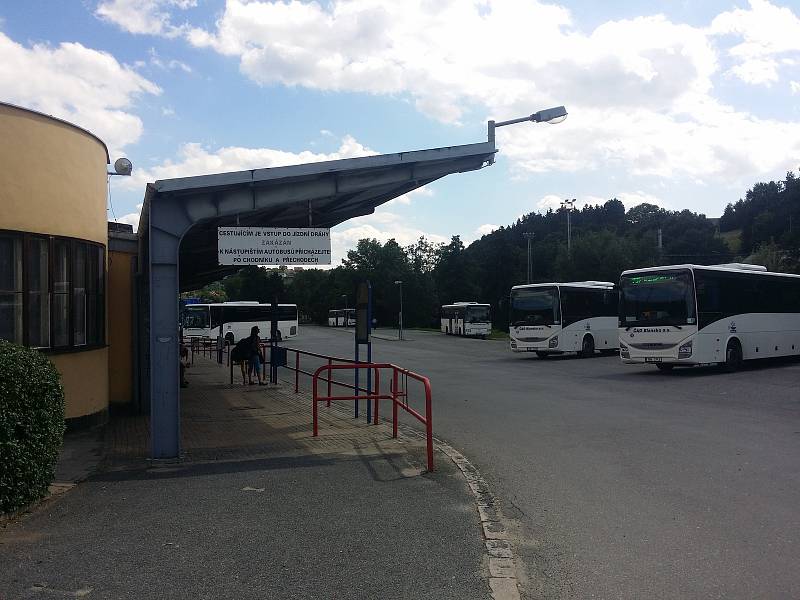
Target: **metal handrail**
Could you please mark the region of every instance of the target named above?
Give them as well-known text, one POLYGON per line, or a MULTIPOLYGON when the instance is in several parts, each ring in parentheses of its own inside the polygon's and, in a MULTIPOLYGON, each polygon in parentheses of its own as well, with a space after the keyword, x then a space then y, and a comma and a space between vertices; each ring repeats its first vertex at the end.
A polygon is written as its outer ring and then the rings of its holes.
POLYGON ((434 471, 432 423, 432 394, 430 382, 428 378, 393 364, 389 363, 356 363, 354 364, 330 364, 321 366, 315 371, 312 381, 313 394, 312 399, 313 435, 318 437, 318 402, 325 401, 329 406, 331 401, 364 400, 374 400, 374 425, 379 423, 379 400, 391 400, 393 409, 393 438, 398 436, 398 409, 402 408, 426 426, 427 463, 428 471, 434 471), (330 380, 333 370, 352 370, 361 368, 375 371, 375 391, 348 396, 320 396, 318 392, 318 383, 321 372, 328 371, 330 380), (419 381, 424 385, 426 398, 425 403, 425 417, 409 405, 407 387, 401 391, 399 385, 399 375, 419 381), (380 391, 380 373, 381 369, 392 369, 391 393, 383 395, 380 391))

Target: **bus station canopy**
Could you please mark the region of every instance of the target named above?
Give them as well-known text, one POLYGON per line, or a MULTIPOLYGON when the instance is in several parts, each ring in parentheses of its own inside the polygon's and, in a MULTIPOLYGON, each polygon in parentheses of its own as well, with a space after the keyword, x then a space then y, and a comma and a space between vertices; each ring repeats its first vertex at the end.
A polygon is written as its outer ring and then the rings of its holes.
POLYGON ((496 150, 494 140, 482 143, 280 167, 162 180, 147 185, 139 223, 138 326, 146 332, 147 342, 137 349, 142 408, 150 407, 151 453, 152 459, 175 459, 180 452, 178 292, 196 289, 238 268, 218 265, 217 228, 223 226, 300 227, 331 227, 352 218, 373 213, 377 206, 450 174, 476 170, 493 163, 496 150))
POLYGON ((181 291, 196 289, 239 268, 217 265, 217 226, 331 227, 352 218, 373 213, 377 206, 449 174, 475 170, 492 163, 496 151, 493 142, 475 144, 271 168, 163 180, 147 185, 139 229, 140 235, 148 236, 149 226, 163 227, 162 223, 151 223, 151 211, 156 204, 173 206, 187 227, 180 244, 180 267, 179 286, 181 291))

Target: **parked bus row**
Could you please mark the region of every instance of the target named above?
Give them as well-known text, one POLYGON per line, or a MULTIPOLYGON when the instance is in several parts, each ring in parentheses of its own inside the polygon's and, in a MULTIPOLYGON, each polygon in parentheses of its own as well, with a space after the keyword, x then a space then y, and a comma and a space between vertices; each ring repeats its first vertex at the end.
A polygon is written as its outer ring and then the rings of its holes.
MULTIPOLYGON (((800 275, 769 272, 762 266, 735 263, 709 266, 685 264, 629 270, 622 273, 619 284, 595 281, 515 285, 510 292, 510 349, 515 352, 535 352, 540 358, 573 351, 580 356, 619 351, 622 362, 630 364, 651 363, 663 371, 682 366, 722 364, 729 370, 737 370, 745 360, 800 355, 800 275)), ((442 323, 451 322, 442 306, 442 323)))

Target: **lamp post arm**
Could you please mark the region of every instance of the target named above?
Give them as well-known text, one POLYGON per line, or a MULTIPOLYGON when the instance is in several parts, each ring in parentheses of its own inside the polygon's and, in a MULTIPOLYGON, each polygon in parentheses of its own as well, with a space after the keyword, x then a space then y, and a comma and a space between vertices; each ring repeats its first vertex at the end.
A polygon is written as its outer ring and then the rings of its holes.
POLYGON ((549 122, 553 123, 560 122, 567 116, 567 112, 564 106, 560 106, 553 108, 542 110, 525 117, 497 122, 493 120, 488 121, 488 142, 495 142, 495 128, 525 122, 549 122))

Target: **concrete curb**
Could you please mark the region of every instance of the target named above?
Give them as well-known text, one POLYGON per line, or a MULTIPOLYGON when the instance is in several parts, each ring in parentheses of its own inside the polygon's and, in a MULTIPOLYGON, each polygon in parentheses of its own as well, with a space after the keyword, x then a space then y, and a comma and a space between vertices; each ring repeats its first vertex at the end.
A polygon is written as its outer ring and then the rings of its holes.
MULTIPOLYGON (((481 526, 489 569, 488 581, 494 600, 520 600, 513 548, 503 522, 499 502, 475 466, 457 450, 438 438, 434 438, 435 445, 453 462, 463 475, 474 497, 481 526)), ((400 427, 401 433, 406 436, 425 439, 423 434, 408 427, 400 427)))

